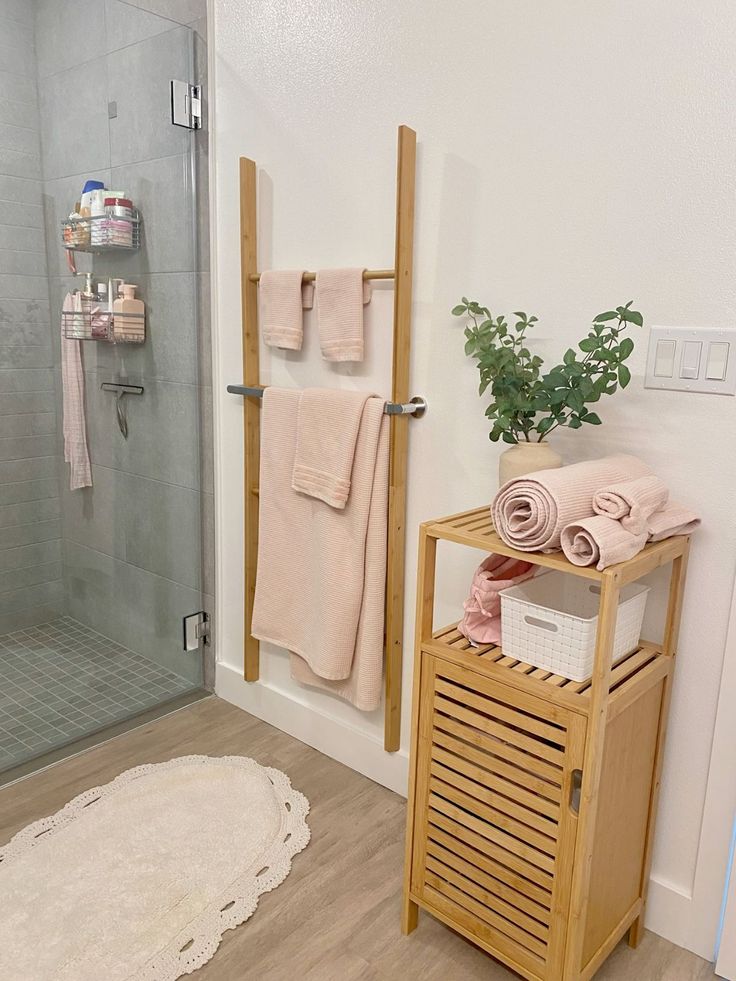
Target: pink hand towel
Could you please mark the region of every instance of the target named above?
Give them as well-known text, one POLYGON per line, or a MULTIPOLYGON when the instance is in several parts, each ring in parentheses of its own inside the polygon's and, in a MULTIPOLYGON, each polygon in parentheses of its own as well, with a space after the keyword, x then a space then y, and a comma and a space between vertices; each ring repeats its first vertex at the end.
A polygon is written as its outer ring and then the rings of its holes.
POLYGON ((636 555, 646 544, 648 533, 646 529, 637 535, 623 528, 621 522, 609 517, 597 514, 568 524, 561 533, 562 550, 569 561, 578 566, 587 566, 596 564, 598 570, 602 571, 609 566, 629 559, 636 555))
POLYGON ((593 509, 597 513, 620 521, 623 528, 635 535, 641 535, 647 528, 647 521, 653 513, 660 510, 667 502, 669 495, 667 487, 656 475, 653 474, 635 479, 612 484, 598 491, 593 498, 593 509))
POLYGON ((364 357, 363 306, 371 300, 371 284, 363 279, 363 269, 345 269, 330 269, 317 271, 316 280, 318 311, 317 315, 321 349, 323 358, 328 361, 339 362, 351 361, 362 362, 364 357))
MULTIPOLYGON (((388 483, 388 422, 382 398, 366 399, 354 452, 348 500, 340 510, 311 495, 295 491, 292 486, 300 399, 300 392, 270 387, 264 393, 262 420, 258 568, 252 624, 252 636, 290 650, 292 676, 301 682, 329 690, 367 712, 380 705, 382 682, 388 483)), ((331 437, 324 419, 322 435, 326 441, 331 437)))
POLYGON ((464 604, 464 616, 456 629, 475 646, 501 643, 501 591, 531 578, 538 567, 530 563, 507 557, 491 554, 481 564, 475 572, 471 585, 469 598, 464 604))
POLYGON ((701 520, 693 511, 678 503, 670 501, 665 507, 650 516, 648 524, 649 541, 656 542, 677 535, 683 535, 690 534, 701 524, 701 520))
POLYGON ((543 470, 511 480, 502 486, 492 504, 492 516, 495 529, 505 543, 523 551, 555 551, 559 549, 561 530, 571 523, 593 515, 593 497, 597 491, 611 484, 652 474, 650 468, 638 458, 627 455, 612 455, 601 459, 583 462, 556 469, 543 470))
POLYGON ((311 308, 313 304, 313 283, 303 283, 304 270, 267 270, 261 273, 260 288, 262 331, 265 343, 269 346, 289 350, 301 351, 303 336, 303 325, 302 310, 311 308))
MULTIPOLYGON (((85 382, 81 351, 81 340, 66 338, 64 328, 64 316, 62 316, 61 337, 62 424, 64 451, 64 461, 70 464, 70 489, 74 490, 93 485, 87 442, 84 402, 85 398, 85 382)), ((82 318, 82 307, 81 294, 76 293, 67 293, 63 303, 63 314, 75 314, 82 318)))
POLYGON ((306 389, 302 393, 299 405, 292 485, 293 489, 319 499, 338 509, 344 509, 348 501, 356 444, 366 403, 371 396, 366 393, 325 389, 306 389))

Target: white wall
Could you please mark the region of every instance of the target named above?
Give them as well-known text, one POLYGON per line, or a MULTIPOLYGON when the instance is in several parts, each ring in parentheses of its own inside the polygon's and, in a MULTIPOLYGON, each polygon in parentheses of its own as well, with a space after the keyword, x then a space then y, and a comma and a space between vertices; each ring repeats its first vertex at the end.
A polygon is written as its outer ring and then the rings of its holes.
MULTIPOLYGON (((239 679, 242 645, 242 402, 223 391, 227 381, 240 381, 240 336, 237 156, 250 155, 260 163, 260 267, 386 266, 392 263, 396 125, 406 121, 419 137, 412 390, 428 399, 431 411, 411 425, 405 694, 408 707, 415 579, 416 529, 421 520, 489 502, 495 489, 498 448, 489 443, 473 365, 464 359, 459 328, 447 312, 462 294, 481 299, 495 311, 532 310, 542 319, 534 346, 554 358, 581 337, 594 313, 633 298, 649 324, 733 326, 736 312, 732 110, 736 95, 732 56, 736 8, 729 0, 568 1, 559 3, 410 0, 314 0, 308 3, 215 0, 217 258, 219 637, 218 691, 390 786, 403 786, 406 756, 387 757, 381 749, 381 718, 362 716, 329 697, 291 684, 282 652, 262 650, 262 684, 248 687, 239 679)), ((693 545, 654 866, 650 924, 664 934, 691 904, 711 740, 736 556, 736 527, 729 490, 736 478, 736 399, 644 391, 642 381, 647 339, 643 332, 632 360, 632 386, 600 408, 604 427, 560 436, 556 445, 568 462, 622 449, 640 454, 667 480, 675 497, 698 507, 705 522, 693 545)), ((263 355, 263 380, 285 385, 340 384, 388 390, 390 363, 390 292, 378 292, 369 311, 367 364, 330 373, 320 362, 311 322, 303 356, 263 355)), ((441 577, 446 620, 464 597, 470 560, 463 556, 441 577)), ((661 621, 663 582, 660 576, 649 614, 651 634, 661 621)), ((706 935, 688 944, 710 954, 706 935)))

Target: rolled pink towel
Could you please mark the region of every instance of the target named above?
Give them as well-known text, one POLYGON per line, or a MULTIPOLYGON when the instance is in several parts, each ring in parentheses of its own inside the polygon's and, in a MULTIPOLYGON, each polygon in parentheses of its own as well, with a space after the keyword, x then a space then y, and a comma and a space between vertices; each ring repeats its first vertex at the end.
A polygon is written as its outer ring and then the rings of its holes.
POLYGON ((678 503, 670 501, 665 507, 650 516, 647 527, 650 542, 657 542, 676 535, 691 534, 701 523, 701 519, 690 509, 678 503))
POLYGON ((464 604, 464 616, 458 625, 458 631, 475 646, 501 643, 501 591, 531 578, 539 568, 531 563, 491 553, 476 570, 471 585, 469 598, 464 604))
POLYGON ((636 555, 646 544, 648 533, 646 529, 638 535, 632 533, 623 528, 620 521, 601 515, 594 515, 566 525, 561 534, 561 543, 564 554, 571 563, 580 566, 595 565, 600 572, 611 565, 625 561, 636 555))
POLYGON ((652 474, 651 469, 637 457, 621 454, 575 464, 557 469, 543 470, 511 480, 502 486, 492 504, 492 519, 497 532, 506 544, 523 551, 555 551, 560 549, 560 533, 568 524, 593 516, 593 498, 597 491, 612 484, 652 474))
POLYGON ((647 528, 647 521, 651 515, 662 509, 669 499, 669 493, 667 487, 654 473, 635 479, 611 484, 595 493, 593 500, 593 508, 596 514, 619 520, 625 530, 635 535, 641 535, 647 528))
POLYGON ((269 346, 289 350, 301 351, 303 336, 303 309, 310 309, 313 304, 314 286, 310 283, 303 283, 304 270, 266 270, 261 273, 260 281, 261 320, 264 342, 269 346))
POLYGON ((317 302, 317 316, 321 350, 324 360, 336 362, 362 362, 364 356, 363 306, 369 302, 371 295, 371 284, 363 280, 363 268, 317 270, 316 278, 317 302))

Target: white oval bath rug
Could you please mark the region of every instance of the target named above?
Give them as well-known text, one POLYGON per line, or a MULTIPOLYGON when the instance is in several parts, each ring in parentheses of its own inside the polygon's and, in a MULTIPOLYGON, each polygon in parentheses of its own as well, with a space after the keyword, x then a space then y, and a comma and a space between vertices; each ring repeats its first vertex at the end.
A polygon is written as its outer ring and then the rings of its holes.
POLYGON ((306 847, 311 835, 306 820, 310 804, 283 773, 242 757, 191 756, 129 769, 108 784, 80 794, 57 813, 25 827, 0 852, 0 978, 16 981, 172 981, 197 969, 213 957, 224 931, 240 925, 254 913, 260 895, 278 886, 290 872, 292 857, 306 847))

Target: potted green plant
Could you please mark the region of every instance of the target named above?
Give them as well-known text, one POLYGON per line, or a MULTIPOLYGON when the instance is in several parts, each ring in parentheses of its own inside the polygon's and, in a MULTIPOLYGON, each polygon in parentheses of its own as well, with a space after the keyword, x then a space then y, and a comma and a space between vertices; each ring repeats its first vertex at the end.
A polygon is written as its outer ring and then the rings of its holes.
POLYGON ((499 479, 501 484, 521 474, 562 465, 561 457, 547 444, 548 437, 559 427, 578 429, 585 425, 601 425, 601 418, 588 406, 628 385, 632 374, 625 363, 633 351, 635 341, 624 333, 631 325, 643 327, 642 314, 632 308, 633 301, 595 316, 588 334, 578 344, 579 352, 569 347, 561 363, 544 372, 542 358, 530 352, 526 335, 539 319, 517 311, 513 325, 502 315, 494 317, 488 308, 464 297, 451 313, 465 319, 465 353, 476 360, 480 376, 479 395, 490 389, 492 400, 484 412, 493 425, 488 437, 513 445, 499 459, 499 479))

